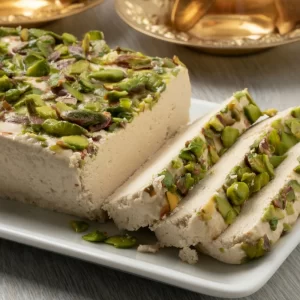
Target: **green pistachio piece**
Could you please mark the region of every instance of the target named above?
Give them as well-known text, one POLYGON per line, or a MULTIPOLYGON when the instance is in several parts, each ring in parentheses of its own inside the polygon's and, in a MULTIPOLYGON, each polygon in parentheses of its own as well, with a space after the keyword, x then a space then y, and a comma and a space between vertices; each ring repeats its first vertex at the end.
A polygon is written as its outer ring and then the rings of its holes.
POLYGON ((4 27, 0 27, 0 37, 11 36, 15 36, 19 35, 19 33, 17 29, 16 28, 4 27))
POLYGON ((269 160, 271 164, 272 164, 274 168, 276 168, 286 159, 287 155, 280 156, 276 156, 274 155, 270 157, 269 156, 269 160))
POLYGON ((191 161, 196 161, 196 159, 195 155, 188 150, 186 150, 186 148, 182 150, 181 150, 179 155, 179 159, 180 158, 184 160, 191 161))
POLYGON ((273 166, 270 161, 268 155, 264 154, 262 156, 263 160, 266 170, 270 176, 270 178, 273 178, 274 176, 275 175, 273 166))
POLYGON ((57 145, 61 146, 62 148, 66 148, 71 149, 75 151, 81 151, 87 148, 89 144, 89 142, 87 138, 83 136, 73 135, 69 136, 66 136, 62 137, 58 142, 57 140, 57 145))
POLYGON ((227 225, 228 224, 232 224, 235 219, 237 215, 235 211, 231 205, 226 198, 222 197, 216 195, 215 197, 214 195, 214 199, 216 203, 216 207, 217 209, 223 217, 227 225))
POLYGON ((80 221, 74 220, 70 222, 70 225, 75 232, 79 233, 87 231, 89 227, 89 224, 83 221, 80 221))
POLYGON ((246 156, 247 158, 247 160, 250 166, 253 171, 258 173, 262 173, 266 171, 266 168, 263 159, 263 155, 254 153, 250 153, 246 156))
POLYGON ((262 112, 263 115, 267 115, 267 116, 271 117, 275 116, 278 112, 279 111, 273 108, 272 109, 268 109, 262 112))
POLYGON ((113 103, 118 102, 120 98, 126 97, 128 94, 128 92, 126 91, 111 91, 106 94, 105 98, 108 99, 109 103, 113 103))
POLYGON ((199 137, 197 137, 192 140, 191 140, 186 148, 186 150, 188 150, 192 152, 197 158, 199 158, 201 157, 203 153, 206 148, 206 143, 199 137))
POLYGON ((127 108, 125 109, 130 109, 132 105, 132 100, 129 98, 120 98, 120 107, 127 108))
POLYGON ((300 174, 300 165, 294 168, 294 172, 297 172, 295 173, 300 174))
POLYGON ((64 43, 64 44, 69 45, 73 44, 77 42, 77 38, 73 35, 68 33, 63 33, 62 36, 61 36, 64 43))
POLYGON ((293 109, 291 114, 292 114, 293 117, 300 119, 300 107, 296 107, 298 108, 293 109))
POLYGON ((253 185, 250 186, 251 190, 251 193, 258 192, 260 190, 269 183, 270 179, 270 177, 268 173, 266 172, 262 172, 264 173, 261 173, 256 176, 255 176, 253 185))
POLYGON ((123 236, 117 235, 118 236, 113 236, 106 239, 105 242, 105 243, 113 246, 117 248, 125 248, 123 249, 135 247, 137 243, 137 241, 135 237, 132 237, 128 235, 123 236))
POLYGON ((45 60, 40 60, 36 62, 29 67, 28 68, 26 72, 27 77, 28 76, 37 77, 47 76, 48 75, 50 71, 50 67, 47 61, 45 60))
POLYGON ((220 132, 224 129, 224 125, 221 122, 217 117, 212 117, 214 118, 210 119, 209 124, 215 131, 220 132))
MULTIPOLYGON (((280 143, 281 141, 280 135, 279 135, 277 130, 275 129, 274 129, 269 133, 268 138, 268 143, 274 147, 276 149, 280 143)), ((280 123, 281 125, 281 120, 280 123)))
POLYGON ((48 119, 43 122, 42 127, 46 133, 56 136, 61 136, 78 135, 87 134, 87 131, 82 127, 72 123, 65 121, 58 121, 54 119, 48 119))
POLYGON ((261 220, 264 222, 268 222, 274 219, 275 219, 279 220, 284 218, 285 216, 284 211, 279 208, 275 208, 274 205, 271 204, 266 208, 261 220))
POLYGON ((76 75, 81 74, 86 71, 88 70, 89 66, 90 65, 88 61, 84 60, 80 60, 76 62, 70 66, 70 74, 74 74, 76 75))
POLYGON ((0 79, 0 92, 4 92, 8 91, 8 90, 13 88, 13 84, 11 80, 5 75, 3 75, 0 79))
POLYGON ((185 183, 184 181, 185 187, 188 190, 192 189, 190 188, 193 187, 193 184, 194 186, 195 181, 191 174, 190 173, 186 173, 184 177, 185 183))
POLYGON ((293 121, 292 119, 291 126, 291 131, 294 136, 298 139, 300 139, 300 120, 298 120, 294 119, 293 121))
POLYGON ((102 232, 98 230, 93 231, 83 236, 82 239, 86 240, 85 241, 97 243, 102 242, 104 242, 107 238, 108 237, 106 232, 102 232))
POLYGON ((300 183, 295 180, 291 180, 288 184, 290 186, 291 186, 294 191, 295 192, 299 193, 300 191, 300 183))
POLYGON ((256 122, 258 118, 262 116, 262 114, 260 110, 257 106, 253 104, 250 104, 244 107, 244 112, 247 118, 250 122, 252 124, 256 122))
POLYGON ((253 184, 254 186, 254 182, 256 175, 255 173, 244 173, 242 176, 241 181, 247 184, 250 189, 253 184))
POLYGON ((209 146, 208 149, 209 149, 209 153, 210 159, 213 165, 217 163, 220 158, 217 152, 213 146, 209 146))
POLYGON ((243 182, 235 182, 228 188, 226 192, 227 196, 231 201, 234 205, 242 205, 249 197, 249 192, 250 194, 249 188, 247 184, 243 182))
POLYGON ((288 232, 291 231, 292 227, 291 225, 287 223, 283 223, 283 230, 284 232, 288 232))
POLYGON ((233 97, 237 99, 238 100, 239 100, 243 97, 247 97, 248 92, 245 90, 241 91, 240 91, 233 93, 233 97))
POLYGON ((8 103, 12 103, 17 101, 20 97, 21 96, 21 92, 17 89, 11 89, 5 92, 5 99, 8 103))
POLYGON ((55 106, 58 111, 60 114, 65 111, 73 110, 73 108, 62 102, 57 102, 55 106))
POLYGON ((179 158, 175 159, 173 159, 171 163, 172 167, 172 168, 177 169, 181 168, 183 165, 183 163, 181 159, 179 158))
POLYGON ((81 93, 77 90, 67 83, 63 83, 63 85, 64 89, 79 101, 83 101, 84 99, 84 97, 82 93, 81 93))
POLYGON ((49 118, 53 119, 57 119, 57 116, 56 111, 49 106, 40 106, 42 107, 37 107, 36 110, 38 116, 44 119, 49 119, 49 118))
POLYGON ((104 35, 103 32, 95 30, 91 31, 90 31, 87 33, 89 36, 90 41, 102 40, 104 39, 104 35))
POLYGON ((126 76, 124 72, 122 70, 118 69, 108 69, 104 70, 96 71, 90 73, 88 77, 91 79, 94 79, 99 80, 105 82, 118 82, 125 78, 126 76))
POLYGON ((241 168, 237 168, 236 174, 239 181, 241 181, 242 178, 245 173, 252 173, 252 170, 248 167, 239 167, 241 168))
POLYGON ((37 40, 37 44, 36 42, 38 48, 43 55, 43 56, 47 58, 53 51, 52 46, 56 45, 55 44, 55 40, 52 36, 48 35, 46 35, 41 37, 37 40))
POLYGON ((162 182, 165 187, 169 190, 173 188, 174 183, 174 179, 172 174, 166 169, 162 171, 159 175, 160 176, 164 175, 164 178, 162 182))
POLYGON ((221 138, 224 146, 225 148, 229 148, 235 143, 238 138, 240 134, 238 129, 227 126, 226 126, 222 132, 221 138))
POLYGON ((267 252, 270 251, 270 242, 266 235, 264 237, 259 239, 257 243, 253 244, 247 243, 244 242, 241 246, 242 249, 245 253, 248 259, 253 259, 261 257, 267 252))
POLYGON ((90 45, 90 37, 88 33, 86 34, 85 35, 82 41, 82 46, 83 52, 85 55, 85 56, 89 53, 90 45))
POLYGON ((96 112, 100 112, 102 107, 101 103, 99 102, 89 102, 85 104, 84 107, 85 110, 90 110, 96 112))
MULTIPOLYGON (((88 110, 81 110, 75 109, 77 110, 71 110, 62 112, 61 114, 61 118, 65 120, 70 122, 75 123, 83 127, 88 127, 92 125, 102 124, 106 124, 110 122, 110 117, 109 113, 101 113, 95 112, 88 110)), ((107 126, 103 127, 104 128, 107 126)))
POLYGON ((44 101, 42 100, 40 95, 33 94, 30 94, 26 95, 24 99, 25 101, 31 99, 34 101, 34 105, 37 106, 44 106, 46 105, 44 101))
POLYGON ((293 205, 293 203, 289 201, 286 203, 286 211, 287 215, 293 215, 295 212, 293 205))

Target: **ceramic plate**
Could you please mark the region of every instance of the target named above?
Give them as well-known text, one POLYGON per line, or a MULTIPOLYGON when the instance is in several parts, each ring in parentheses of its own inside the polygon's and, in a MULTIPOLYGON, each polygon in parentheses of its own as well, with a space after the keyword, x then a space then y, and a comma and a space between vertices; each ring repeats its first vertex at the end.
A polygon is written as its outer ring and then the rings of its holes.
MULTIPOLYGON (((232 298, 246 296, 255 292, 265 284, 300 242, 300 223, 298 222, 294 229, 287 235, 282 237, 271 253, 263 258, 244 265, 237 266, 227 265, 205 256, 200 256, 199 263, 195 265, 189 265, 180 261, 177 249, 162 249, 156 254, 139 253, 134 249, 117 249, 111 246, 103 244, 94 244, 83 241, 80 234, 73 233, 68 224, 74 217, 44 210, 17 202, 1 199, 0 204, 0 237, 21 243, 88 261, 172 285, 197 292, 214 296, 232 298)), ((193 100, 191 108, 191 118, 194 119, 208 112, 218 104, 197 100, 193 100)), ((153 234, 143 229, 135 234, 141 244, 151 243, 155 241, 153 234)), ((99 228, 111 235, 118 232, 117 228, 110 222, 106 224, 92 223, 91 229, 99 228)))

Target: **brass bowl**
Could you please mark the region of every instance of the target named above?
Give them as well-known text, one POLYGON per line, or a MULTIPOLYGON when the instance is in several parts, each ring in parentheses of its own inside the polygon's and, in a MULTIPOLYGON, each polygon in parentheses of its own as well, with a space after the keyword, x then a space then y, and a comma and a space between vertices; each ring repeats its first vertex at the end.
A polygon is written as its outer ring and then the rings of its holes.
POLYGON ((242 55, 261 51, 270 48, 298 41, 300 40, 300 27, 296 28, 292 31, 284 35, 274 32, 257 39, 243 38, 238 37, 233 39, 218 39, 202 38, 188 31, 184 32, 175 30, 171 25, 170 14, 174 1, 162 0, 115 0, 115 8, 120 17, 129 25, 133 28, 149 36, 172 43, 193 47, 205 52, 220 55, 242 55))
POLYGON ((0 25, 3 26, 15 27, 20 25, 25 27, 34 26, 38 26, 48 22, 52 21, 80 13, 88 9, 97 6, 105 0, 83 0, 79 1, 67 0, 2 0, 0 7, 0 25))

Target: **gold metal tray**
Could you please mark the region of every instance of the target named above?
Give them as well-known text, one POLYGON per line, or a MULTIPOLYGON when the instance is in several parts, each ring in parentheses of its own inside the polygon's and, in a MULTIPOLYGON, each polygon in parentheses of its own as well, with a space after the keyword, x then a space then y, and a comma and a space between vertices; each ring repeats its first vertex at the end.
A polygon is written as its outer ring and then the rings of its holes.
POLYGON ((164 0, 115 0, 115 8, 120 17, 129 25, 138 31, 155 38, 169 42, 197 48, 202 51, 216 54, 235 55, 245 54, 260 51, 269 48, 295 42, 300 40, 300 28, 298 27, 289 33, 281 36, 279 33, 272 33, 264 36, 258 39, 239 38, 231 39, 223 39, 215 40, 207 38, 202 39, 188 32, 175 31, 170 24, 170 12, 172 8, 172 1, 164 0))
POLYGON ((79 1, 69 0, 2 0, 0 4, 0 25, 3 26, 37 26, 47 22, 53 21, 59 19, 79 13, 80 13, 99 4, 105 0, 83 0, 79 1))

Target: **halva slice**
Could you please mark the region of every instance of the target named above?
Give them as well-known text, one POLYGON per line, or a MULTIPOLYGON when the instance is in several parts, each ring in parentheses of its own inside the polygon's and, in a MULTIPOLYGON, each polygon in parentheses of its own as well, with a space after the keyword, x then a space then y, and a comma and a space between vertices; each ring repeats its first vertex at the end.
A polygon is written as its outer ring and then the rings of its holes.
POLYGON ((38 29, 5 28, 0 27, 0 143, 1 151, 0 194, 4 197, 38 205, 42 207, 91 219, 102 219, 104 215, 101 208, 104 200, 173 135, 179 127, 188 123, 191 91, 187 69, 176 56, 174 59, 152 57, 121 47, 110 50, 101 31, 91 31, 85 34, 82 41, 67 32, 60 35, 49 31, 38 29))
POLYGON ((161 245, 167 246, 184 247, 201 243, 208 243, 219 236, 230 225, 234 223, 237 217, 243 209, 244 203, 251 200, 255 194, 269 184, 276 176, 275 169, 285 160, 288 155, 287 151, 295 146, 300 140, 300 128, 299 107, 284 111, 271 118, 261 122, 249 129, 210 171, 208 177, 194 187, 193 191, 180 203, 176 211, 166 219, 154 224, 153 229, 161 245))
POLYGON ((241 134, 251 126, 262 114, 260 110, 251 97, 247 90, 236 93, 211 113, 193 123, 179 134, 158 152, 111 196, 106 202, 104 207, 119 228, 132 230, 151 225, 175 210, 178 204, 199 181, 204 178, 207 172, 236 141, 241 134))
POLYGON ((197 248, 221 261, 232 264, 239 264, 262 256, 268 253, 283 234, 291 230, 300 213, 300 174, 299 170, 300 162, 300 143, 289 151, 287 157, 275 171, 276 175, 274 179, 268 186, 257 193, 253 199, 245 204, 241 213, 238 217, 235 223, 230 226, 227 230, 214 241, 210 243, 200 243, 197 248))

